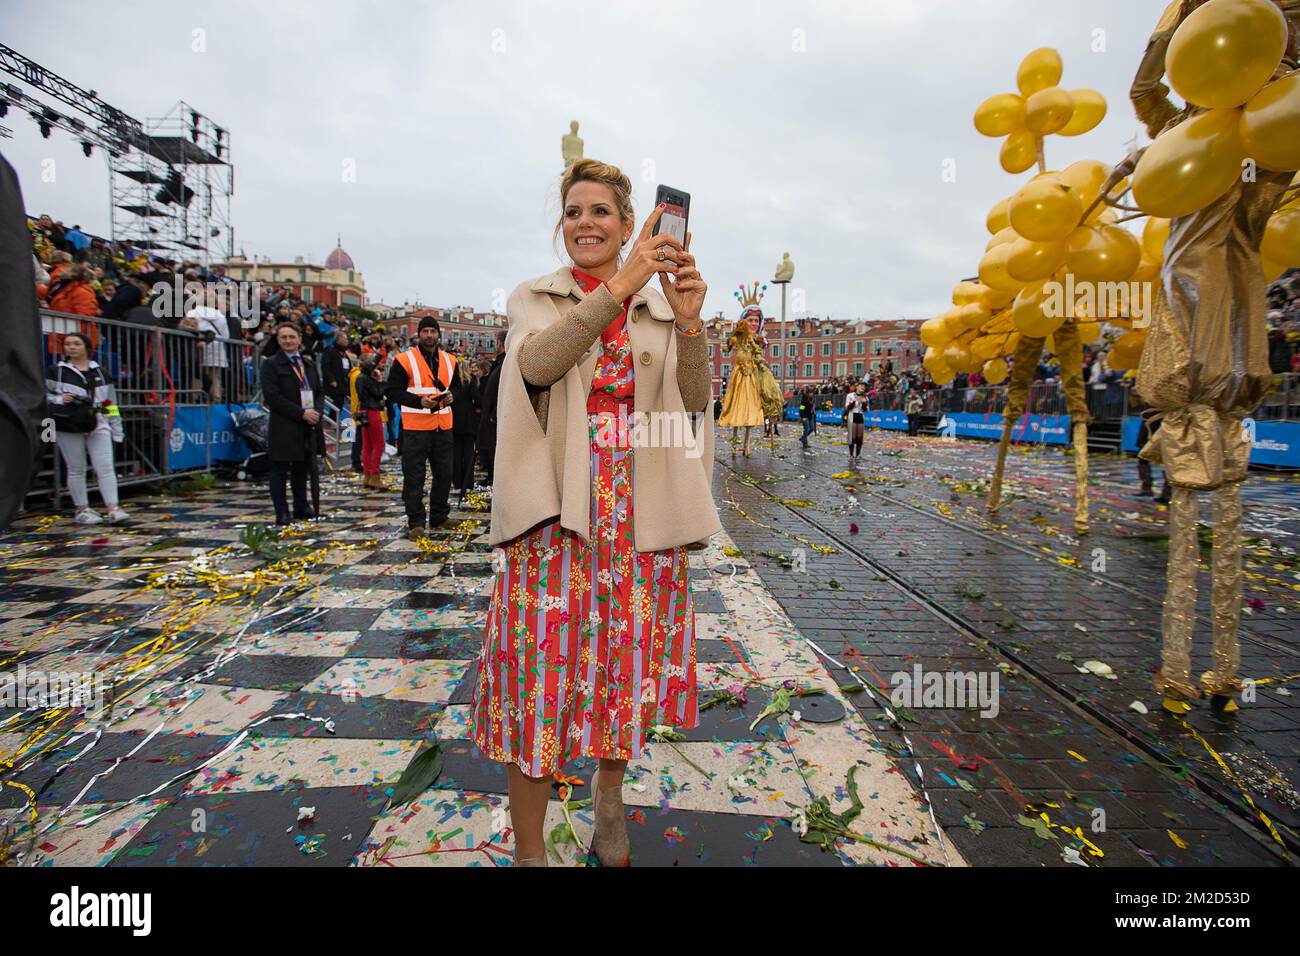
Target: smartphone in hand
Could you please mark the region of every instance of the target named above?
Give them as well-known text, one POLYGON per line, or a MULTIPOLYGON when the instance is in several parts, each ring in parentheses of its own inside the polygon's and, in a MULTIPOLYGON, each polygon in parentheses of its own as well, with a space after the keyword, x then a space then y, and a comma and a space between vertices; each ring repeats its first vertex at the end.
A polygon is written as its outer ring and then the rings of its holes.
POLYGON ((662 232, 673 236, 685 246, 689 214, 690 196, 687 192, 660 184, 657 188, 655 203, 656 208, 661 204, 667 206, 656 224, 652 234, 657 235, 662 232))

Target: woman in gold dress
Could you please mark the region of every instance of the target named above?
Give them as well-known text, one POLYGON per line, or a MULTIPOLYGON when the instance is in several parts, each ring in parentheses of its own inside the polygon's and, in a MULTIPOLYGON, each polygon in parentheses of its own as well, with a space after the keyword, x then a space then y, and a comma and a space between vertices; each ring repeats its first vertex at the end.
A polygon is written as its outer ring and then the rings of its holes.
POLYGON ((743 456, 749 458, 750 428, 763 424, 765 418, 759 382, 759 369, 764 366, 760 344, 752 332, 748 319, 742 316, 728 337, 723 348, 724 354, 734 353, 734 364, 723 398, 722 410, 717 423, 719 427, 730 427, 733 431, 732 440, 733 444, 732 457, 736 455, 737 429, 744 428, 743 456))

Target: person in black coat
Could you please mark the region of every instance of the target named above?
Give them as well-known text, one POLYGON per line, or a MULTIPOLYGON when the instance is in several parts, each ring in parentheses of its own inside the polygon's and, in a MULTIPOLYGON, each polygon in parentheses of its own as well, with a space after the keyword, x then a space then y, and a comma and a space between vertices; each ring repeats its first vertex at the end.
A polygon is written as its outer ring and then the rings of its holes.
POLYGON ((294 518, 309 518, 317 516, 307 502, 307 481, 312 455, 318 454, 323 442, 320 433, 325 398, 316 365, 301 354, 302 337, 293 322, 280 322, 275 331, 280 351, 262 362, 261 383, 264 404, 270 412, 268 430, 268 458, 270 465, 270 490, 276 513, 276 524, 290 524, 290 513, 286 499, 285 482, 291 473, 294 518))
POLYGON ((338 332, 333 335, 333 345, 321 353, 320 366, 326 397, 341 411, 350 404, 349 373, 352 366, 352 359, 348 352, 348 339, 346 333, 338 332))
POLYGON ((129 311, 143 304, 145 297, 145 289, 142 282, 137 278, 132 276, 125 279, 117 288, 112 297, 102 310, 102 317, 113 319, 124 319, 129 311))
POLYGON ((0 445, 4 450, 4 467, 0 468, 0 530, 8 529, 39 470, 38 460, 45 446, 40 438, 47 416, 40 320, 31 251, 32 236, 29 231, 18 176, 7 160, 0 156, 0 305, 0 327, 0 365, 5 371, 0 380, 0 445))
POLYGON ((452 479, 453 487, 458 489, 458 501, 463 501, 465 495, 473 483, 473 462, 481 412, 481 370, 476 366, 471 374, 469 362, 458 362, 457 375, 452 384, 453 406, 453 464, 452 479))
POLYGON ((481 385, 479 429, 477 441, 481 465, 486 473, 485 482, 489 487, 493 484, 497 426, 497 402, 501 367, 504 361, 505 353, 500 349, 481 385))

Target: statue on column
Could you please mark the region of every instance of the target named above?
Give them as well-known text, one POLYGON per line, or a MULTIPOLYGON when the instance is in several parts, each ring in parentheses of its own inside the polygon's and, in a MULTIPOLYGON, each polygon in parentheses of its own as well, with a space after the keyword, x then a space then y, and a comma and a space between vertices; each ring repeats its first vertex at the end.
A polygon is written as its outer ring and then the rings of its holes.
POLYGON ((579 160, 583 158, 584 141, 578 135, 579 122, 575 120, 570 122, 570 132, 562 137, 562 153, 566 169, 579 160))
POLYGON ((793 279, 794 271, 794 265, 790 257, 790 252, 785 252, 781 263, 776 267, 775 278, 776 282, 788 282, 793 279))

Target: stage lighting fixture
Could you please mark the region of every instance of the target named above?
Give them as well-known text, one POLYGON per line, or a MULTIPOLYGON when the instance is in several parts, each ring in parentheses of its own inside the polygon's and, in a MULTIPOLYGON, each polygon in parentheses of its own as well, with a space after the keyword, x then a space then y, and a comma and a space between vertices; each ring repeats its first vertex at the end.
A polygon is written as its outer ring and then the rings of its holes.
POLYGON ((93 147, 91 143, 83 140, 81 143, 82 150, 85 157, 90 157, 93 151, 93 147))
POLYGON ((9 106, 9 102, 4 99, 0 99, 0 117, 6 116, 8 111, 9 106))

